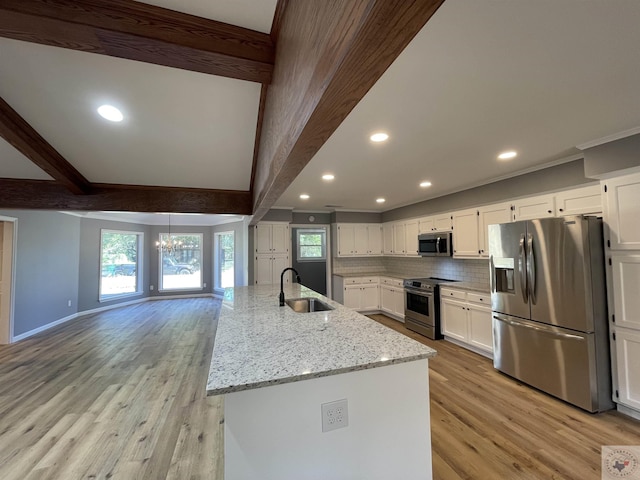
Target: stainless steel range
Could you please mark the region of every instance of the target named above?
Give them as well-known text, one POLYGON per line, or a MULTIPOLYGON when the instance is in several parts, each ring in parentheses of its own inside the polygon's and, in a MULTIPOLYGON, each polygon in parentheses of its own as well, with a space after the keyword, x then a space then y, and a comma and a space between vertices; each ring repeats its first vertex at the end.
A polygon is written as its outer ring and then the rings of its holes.
POLYGON ((409 329, 435 340, 443 338, 440 325, 440 290, 439 285, 442 283, 454 282, 454 280, 431 277, 429 278, 405 279, 403 283, 405 291, 405 326, 409 329))

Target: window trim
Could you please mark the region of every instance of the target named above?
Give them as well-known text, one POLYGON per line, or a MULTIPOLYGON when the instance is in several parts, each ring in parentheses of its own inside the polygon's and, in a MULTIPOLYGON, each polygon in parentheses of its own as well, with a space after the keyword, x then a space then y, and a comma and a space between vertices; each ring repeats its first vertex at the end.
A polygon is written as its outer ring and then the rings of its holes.
MULTIPOLYGON (((199 271, 200 275, 200 287, 176 288, 165 288, 163 282, 163 256, 161 252, 158 252, 158 292, 175 292, 198 291, 204 290, 203 274, 204 264, 204 232, 172 232, 170 233, 172 237, 181 236, 200 236, 200 249, 201 263, 199 271)), ((168 236, 170 232, 160 232, 158 235, 158 240, 161 244, 163 235, 168 236)))
POLYGON ((327 233, 325 229, 311 228, 296 228, 296 261, 300 263, 307 262, 326 262, 327 258, 327 233), (310 258, 301 256, 301 246, 310 246, 308 245, 300 245, 300 234, 320 234, 322 237, 321 249, 322 253, 322 257, 314 257, 310 258))
POLYGON ((130 297, 142 295, 144 293, 143 284, 143 275, 142 275, 144 260, 144 232, 138 231, 132 231, 112 229, 100 229, 100 236, 98 250, 98 272, 99 280, 98 299, 99 303, 130 297), (111 294, 102 294, 102 283, 103 255, 102 251, 103 245, 103 237, 105 233, 111 233, 129 235, 136 235, 138 239, 137 250, 136 254, 137 258, 136 265, 136 291, 123 293, 111 294))

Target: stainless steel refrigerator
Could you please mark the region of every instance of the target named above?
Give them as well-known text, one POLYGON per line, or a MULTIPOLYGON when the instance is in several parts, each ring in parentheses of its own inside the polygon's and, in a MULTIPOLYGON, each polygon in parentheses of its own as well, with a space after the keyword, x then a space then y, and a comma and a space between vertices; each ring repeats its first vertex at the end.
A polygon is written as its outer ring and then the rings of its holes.
POLYGON ((602 220, 594 217, 571 216, 571 217, 542 219, 489 226, 490 275, 493 320, 494 367, 500 371, 590 412, 602 411, 612 408, 610 362, 605 283, 602 220))

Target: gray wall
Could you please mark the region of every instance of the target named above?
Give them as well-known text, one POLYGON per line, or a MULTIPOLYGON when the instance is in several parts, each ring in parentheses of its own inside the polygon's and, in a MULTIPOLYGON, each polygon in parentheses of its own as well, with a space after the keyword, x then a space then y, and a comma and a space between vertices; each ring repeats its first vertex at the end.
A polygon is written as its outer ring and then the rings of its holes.
POLYGON ((316 213, 308 212, 293 212, 292 219, 291 223, 296 224, 305 224, 312 225, 316 224, 320 225, 325 224, 331 224, 331 213, 324 213, 320 212, 316 213), (314 221, 312 222, 309 221, 309 216, 314 216, 314 221))
POLYGON ((292 221, 293 214, 291 209, 270 209, 259 221, 266 222, 287 222, 291 223, 292 221))
MULTIPOLYGON (((247 239, 248 231, 245 222, 233 222, 212 227, 212 238, 215 233, 233 231, 234 233, 234 282, 236 286, 247 285, 248 279, 248 250, 247 239)), ((212 256, 213 262, 213 272, 215 272, 216 264, 215 252, 214 251, 212 256)))
POLYGON ((514 198, 538 194, 545 191, 560 190, 587 183, 594 182, 585 176, 583 160, 579 159, 549 168, 514 177, 482 186, 388 211, 382 214, 382 221, 385 222, 426 215, 447 211, 467 208, 475 206, 508 200, 514 198))
POLYGON ((371 212, 344 212, 339 211, 331 213, 331 223, 382 223, 383 214, 379 213, 371 212))
POLYGON ((80 218, 56 212, 19 210, 1 210, 0 214, 17 218, 16 271, 14 322, 14 335, 17 336, 46 325, 54 321, 76 313, 78 301, 78 290, 80 218), (66 303, 71 299, 71 307, 66 303))
POLYGON ((79 275, 78 308, 80 312, 141 298, 148 296, 150 279, 149 272, 149 250, 154 246, 155 238, 150 237, 150 226, 130 223, 84 218, 81 221, 79 249, 79 275), (118 230, 144 233, 144 241, 141 271, 142 277, 142 292, 138 295, 107 301, 99 302, 100 270, 100 246, 102 229, 118 230))
POLYGON ((598 178, 605 178, 611 173, 626 169, 640 166, 640 133, 632 136, 608 143, 590 148, 584 151, 585 158, 584 161, 585 173, 587 177, 598 178))

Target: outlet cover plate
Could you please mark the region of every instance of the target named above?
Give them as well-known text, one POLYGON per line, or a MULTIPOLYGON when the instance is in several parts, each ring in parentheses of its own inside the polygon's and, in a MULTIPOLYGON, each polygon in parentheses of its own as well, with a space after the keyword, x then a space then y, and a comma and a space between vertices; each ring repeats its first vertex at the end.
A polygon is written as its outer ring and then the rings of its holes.
POLYGON ((326 432, 341 428, 344 428, 348 426, 348 406, 347 399, 343 399, 332 402, 321 404, 322 422, 322 432, 326 432))

